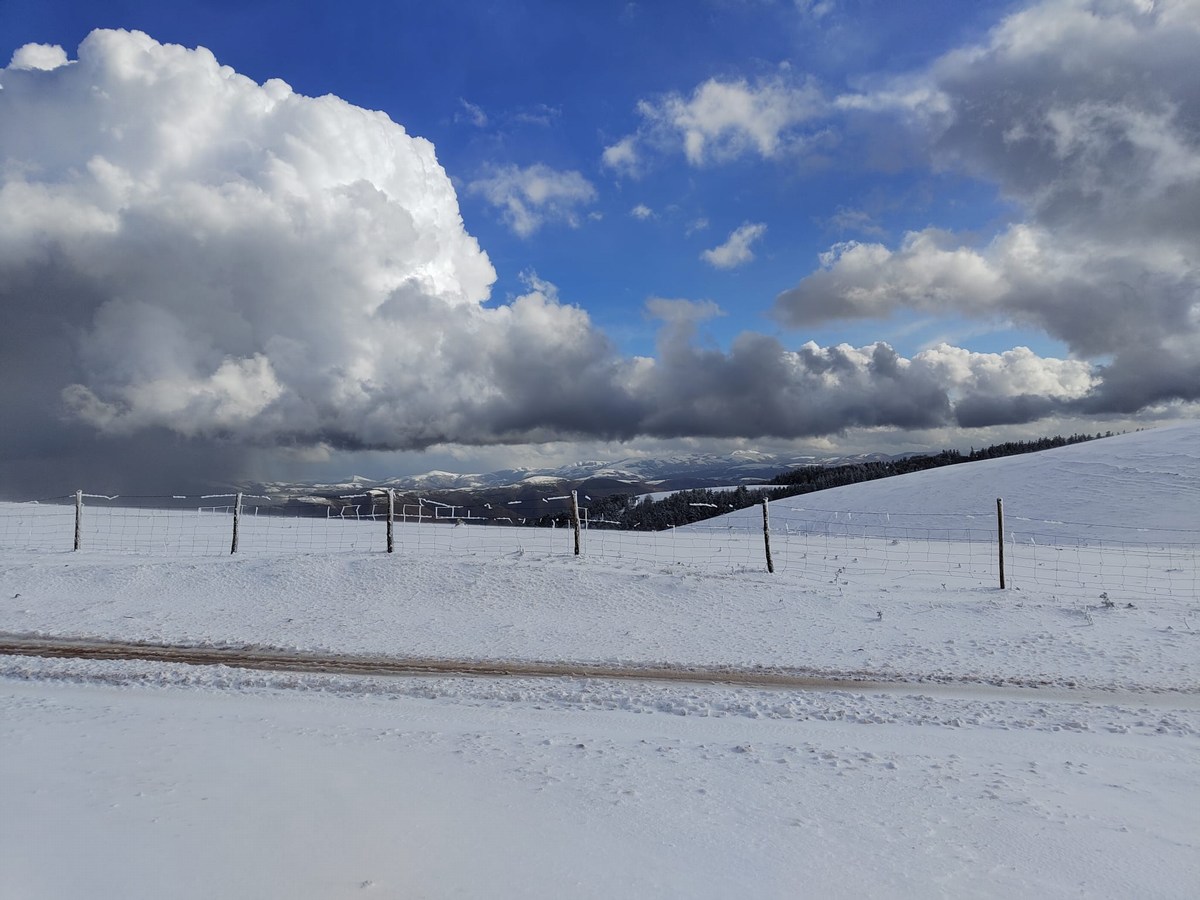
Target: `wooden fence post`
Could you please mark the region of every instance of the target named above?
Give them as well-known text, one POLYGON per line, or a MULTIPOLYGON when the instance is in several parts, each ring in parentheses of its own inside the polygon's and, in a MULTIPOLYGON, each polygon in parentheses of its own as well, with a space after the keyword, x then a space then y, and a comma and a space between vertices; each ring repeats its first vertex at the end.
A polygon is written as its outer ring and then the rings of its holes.
POLYGON ((238 553, 240 518, 241 514, 243 494, 240 491, 236 496, 233 514, 233 526, 231 550, 231 555, 238 553))
POLYGON ((81 489, 78 489, 75 494, 75 526, 73 551, 79 551, 81 547, 82 513, 83 509, 83 493, 81 489))
POLYGON ((763 530, 767 569, 769 573, 774 573, 774 568, 770 545, 769 525, 768 501, 765 497, 762 501, 763 530))
POLYGON ((1003 507, 1002 499, 998 497, 996 503, 997 517, 998 539, 998 550, 999 584, 1001 589, 1006 589, 1004 550, 1004 530, 1003 507))
POLYGON ((393 527, 394 521, 394 489, 389 488, 387 491, 388 499, 386 535, 387 553, 393 553, 394 549, 393 527))
POLYGON ((574 555, 579 556, 581 551, 580 519, 577 492, 573 490, 571 493, 571 507, 572 521, 574 532, 574 555))

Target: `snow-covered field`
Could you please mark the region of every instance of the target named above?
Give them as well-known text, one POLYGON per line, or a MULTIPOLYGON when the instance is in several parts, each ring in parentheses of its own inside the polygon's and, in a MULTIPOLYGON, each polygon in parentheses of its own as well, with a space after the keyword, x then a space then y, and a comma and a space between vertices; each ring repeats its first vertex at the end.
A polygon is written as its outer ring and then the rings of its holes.
POLYGON ((726 667, 868 677, 894 686, 832 691, 763 690, 725 685, 549 678, 361 677, 289 674, 156 663, 0 657, 0 897, 630 896, 634 897, 1193 896, 1200 878, 1200 599, 1195 591, 1200 427, 1190 425, 839 489, 771 504, 779 568, 770 576, 760 565, 761 511, 749 510, 707 528, 639 538, 654 548, 601 553, 601 532, 588 533, 583 557, 567 553, 568 533, 523 532, 520 545, 453 543, 482 530, 439 525, 438 542, 383 554, 374 522, 370 549, 280 549, 196 557, 153 550, 0 550, 0 632, 465 659, 726 667), (942 515, 977 516, 994 537, 996 496, 1008 510, 1006 547, 1055 554, 1055 582, 1032 561, 1004 592, 995 587, 994 545, 932 534, 942 515), (720 528, 748 535, 745 561, 704 564, 729 546, 714 539, 720 528), (1150 553, 1166 549, 1166 579, 1148 578, 1150 553), (1096 527, 1120 524, 1126 539, 1096 542, 1096 527), (1061 525, 1046 544, 1022 520, 1061 525), (1063 553, 1088 562, 1066 578, 1063 553), (967 561, 968 574, 950 577, 939 567, 967 561))

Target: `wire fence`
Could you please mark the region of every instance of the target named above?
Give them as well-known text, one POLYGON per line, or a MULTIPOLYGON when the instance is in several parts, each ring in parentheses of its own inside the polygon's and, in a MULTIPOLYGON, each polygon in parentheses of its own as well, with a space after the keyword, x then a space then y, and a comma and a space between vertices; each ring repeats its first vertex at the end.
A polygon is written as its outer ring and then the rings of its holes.
POLYGON ((1200 530, 1043 520, 988 512, 979 514, 905 513, 849 510, 797 505, 792 499, 772 503, 772 547, 780 546, 784 567, 805 577, 844 588, 867 579, 922 586, 927 589, 999 585, 1002 571, 1006 588, 1015 590, 1046 589, 1098 599, 1167 596, 1194 598, 1200 596, 1200 530))
MULTIPOLYGON (((770 527, 765 529, 760 507, 664 531, 621 531, 588 522, 586 507, 580 509, 579 555, 586 561, 656 572, 746 573, 766 571, 768 552, 773 570, 843 595, 863 587, 931 590, 998 588, 1002 564, 1006 588, 1017 591, 1039 589, 1112 602, 1159 597, 1200 597, 1200 530, 1137 527, 1005 517, 1002 532, 995 514, 902 513, 835 509, 806 505, 793 498, 770 503, 770 527)), ((522 527, 515 503, 511 514, 486 518, 465 508, 427 502, 393 508, 390 529, 386 506, 375 501, 299 509, 243 494, 129 498, 82 494, 29 503, 0 503, 0 551, 111 553, 166 557, 351 552, 387 552, 389 532, 396 553, 475 557, 573 557, 576 545, 573 527, 522 527)), ((532 511, 549 508, 545 501, 528 501, 532 511)))

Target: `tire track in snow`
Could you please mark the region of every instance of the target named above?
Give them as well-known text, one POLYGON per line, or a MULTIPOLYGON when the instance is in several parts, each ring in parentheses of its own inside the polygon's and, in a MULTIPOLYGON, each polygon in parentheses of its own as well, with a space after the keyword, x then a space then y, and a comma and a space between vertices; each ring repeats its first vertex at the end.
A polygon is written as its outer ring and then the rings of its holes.
POLYGON ((55 637, 0 632, 0 655, 120 661, 130 660, 205 666, 219 665, 265 671, 361 676, 425 676, 503 678, 583 678, 615 681, 666 682, 814 691, 846 690, 894 693, 914 691, 929 695, 952 697, 988 697, 1088 703, 1133 703, 1137 705, 1200 709, 1200 694, 1170 690, 1130 692, 1034 678, 983 679, 970 676, 907 676, 871 671, 823 672, 817 670, 676 665, 626 665, 556 661, 492 660, 389 656, 294 650, 257 646, 197 645, 122 641, 99 638, 55 637))

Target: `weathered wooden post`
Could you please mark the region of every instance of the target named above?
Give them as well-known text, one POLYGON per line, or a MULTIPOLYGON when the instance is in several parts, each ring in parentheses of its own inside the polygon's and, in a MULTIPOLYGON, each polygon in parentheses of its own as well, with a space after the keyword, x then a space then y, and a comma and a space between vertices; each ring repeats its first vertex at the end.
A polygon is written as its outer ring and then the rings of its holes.
POLYGON ((997 516, 998 540, 998 554, 999 584, 1001 589, 1006 589, 1004 550, 1004 531, 1003 508, 1002 499, 998 497, 996 502, 997 516))
POLYGON ((388 500, 387 515, 386 537, 387 553, 393 553, 394 549, 393 527, 394 521, 394 489, 388 488, 387 493, 388 500))
POLYGON ((78 489, 75 494, 75 525, 73 551, 79 551, 81 547, 82 515, 83 509, 83 493, 81 489, 78 489))
POLYGON ((239 491, 236 495, 233 513, 233 526, 231 550, 231 555, 238 553, 240 519, 242 507, 243 494, 239 491))
POLYGON ((768 500, 765 497, 762 501, 762 510, 764 541, 767 567, 768 573, 774 573, 774 568, 770 545, 769 528, 768 500))
POLYGON ((570 495, 571 499, 571 509, 572 521, 574 532, 574 555, 579 556, 581 552, 580 518, 578 502, 577 491, 572 490, 570 495))

